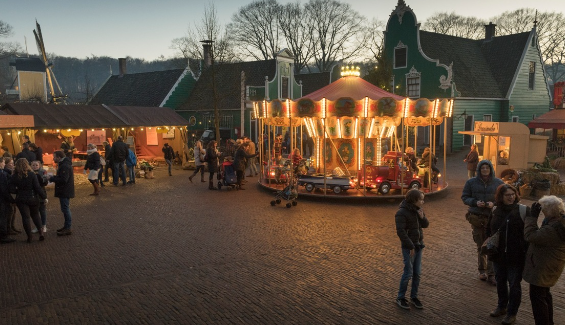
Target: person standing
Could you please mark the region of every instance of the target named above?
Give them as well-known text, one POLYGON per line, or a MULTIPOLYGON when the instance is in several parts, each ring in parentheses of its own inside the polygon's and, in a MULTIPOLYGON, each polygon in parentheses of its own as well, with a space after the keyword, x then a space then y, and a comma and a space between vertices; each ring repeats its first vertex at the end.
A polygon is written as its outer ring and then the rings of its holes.
MULTIPOLYGON (((45 191, 45 188, 48 183, 46 171, 43 169, 43 165, 40 161, 36 160, 36 161, 32 162, 31 167, 38 179, 38 181, 43 190, 45 191)), ((39 211, 41 219, 42 229, 43 233, 47 232, 46 223, 46 205, 49 199, 40 199, 39 206, 39 211)), ((35 228, 37 229, 32 230, 32 233, 37 233, 39 229, 35 228)))
POLYGON ((46 194, 41 187, 35 174, 32 170, 26 158, 19 158, 16 162, 15 167, 15 171, 10 179, 9 184, 10 192, 16 195, 15 201, 22 218, 23 227, 27 236, 27 242, 31 244, 32 238, 32 231, 29 219, 31 218, 37 229, 39 234, 39 240, 43 241, 44 237, 39 210, 39 199, 47 199, 46 194))
POLYGON ((524 238, 524 223, 523 219, 530 214, 530 208, 519 204, 520 199, 517 189, 511 185, 503 184, 498 187, 495 196, 495 202, 496 208, 493 212, 486 235, 490 236, 498 231, 499 233, 499 239, 498 254, 489 256, 489 260, 493 263, 493 267, 495 271, 498 300, 496 309, 490 313, 491 318, 506 315, 502 321, 502 324, 512 324, 515 322, 517 313, 521 302, 522 293, 521 288, 522 274, 524 266, 526 250, 528 245, 524 238), (523 217, 521 209, 524 208, 523 217))
MULTIPOLYGON (((111 148, 110 144, 106 141, 104 141, 103 144, 105 152, 104 151, 106 164, 104 168, 104 178, 103 182, 109 182, 108 168, 112 170, 113 166, 111 159, 111 148)), ((102 183, 101 184, 103 187, 102 183)))
MULTIPOLYGON (((9 235, 15 235, 21 233, 21 231, 15 228, 15 222, 17 209, 16 204, 14 199, 10 200, 9 210, 7 210, 8 216, 8 222, 7 229, 9 235)), ((9 157, 5 157, 4 160, 5 164, 4 165, 4 173, 7 175, 8 181, 14 173, 15 166, 14 161, 11 156, 9 157)))
POLYGON ((100 187, 98 183, 98 174, 100 170, 101 165, 100 164, 100 156, 95 145, 91 143, 87 145, 87 159, 86 163, 84 167, 84 173, 86 174, 87 170, 89 170, 88 177, 89 182, 91 183, 95 191, 89 195, 94 196, 98 196, 100 192, 100 187))
POLYGON ((209 189, 212 190, 217 190, 213 183, 213 179, 214 175, 218 170, 218 161, 219 153, 217 149, 217 143, 215 140, 211 140, 208 144, 206 151, 206 161, 208 165, 209 177, 209 189))
POLYGON ((164 157, 166 162, 168 166, 168 170, 169 176, 172 176, 172 172, 171 174, 172 169, 172 165, 174 157, 175 156, 173 148, 167 143, 164 143, 164 147, 162 149, 163 154, 164 152, 164 157))
POLYGON ((126 165, 128 170, 128 174, 130 179, 127 183, 128 184, 135 184, 135 169, 137 162, 137 158, 135 154, 132 149, 131 149, 129 144, 127 144, 128 152, 128 156, 126 159, 126 165))
POLYGON ((29 149, 29 145, 28 143, 24 143, 23 145, 22 143, 22 151, 16 155, 16 161, 21 158, 25 158, 28 162, 28 164, 31 164, 31 162, 37 160, 35 154, 29 149))
POLYGON ((477 146, 476 144, 472 144, 471 147, 470 151, 464 160, 467 164, 468 175, 468 179, 475 177, 478 161, 479 163, 479 157, 478 153, 477 146))
POLYGON ((68 158, 72 161, 74 149, 75 149, 74 142, 74 136, 66 137, 61 135, 62 139, 62 142, 60 148, 68 158))
POLYGON ((3 152, 2 157, 7 158, 5 157, 10 157, 11 159, 12 155, 9 151, 8 147, 4 146, 3 146, 1 147, 3 152))
POLYGON ((192 178, 200 171, 201 175, 201 182, 205 182, 204 178, 205 164, 205 151, 202 147, 202 143, 199 139, 195 144, 194 151, 195 164, 196 168, 194 172, 190 177, 189 175, 189 181, 192 182, 192 178))
MULTIPOLYGON (((257 176, 258 174, 258 170, 256 164, 256 156, 253 157, 248 159, 249 174, 248 177, 257 176)), ((248 152, 251 155, 256 155, 257 153, 257 149, 255 143, 248 138, 249 149, 248 152)))
POLYGON ((539 201, 532 204, 531 215, 526 217, 525 222, 524 237, 529 243, 523 275, 524 280, 529 283, 529 293, 535 325, 555 324, 553 318, 553 301, 550 288, 555 285, 564 270, 565 262, 565 207, 562 200, 555 196, 551 195, 542 197, 539 201), (538 226, 538 218, 542 210, 545 217, 540 228, 538 226))
POLYGON ((53 161, 58 164, 56 175, 50 177, 49 182, 55 183, 55 197, 59 198, 61 210, 64 217, 64 226, 57 230, 57 235, 60 236, 72 235, 71 226, 71 220, 70 199, 75 197, 74 176, 71 159, 65 156, 64 151, 55 151, 53 154, 53 161))
POLYGON ((113 163, 113 182, 114 186, 118 186, 119 181, 120 177, 122 179, 122 183, 125 187, 126 183, 125 161, 129 153, 127 146, 123 141, 123 136, 118 136, 117 141, 113 145, 111 149, 111 159, 113 163))
POLYGON ((35 159, 41 163, 42 166, 43 164, 43 153, 42 148, 37 146, 35 143, 31 143, 29 146, 30 150, 35 154, 35 159))
POLYGON ((14 200, 12 196, 10 195, 8 185, 9 178, 9 174, 4 171, 5 160, 0 158, 0 244, 5 244, 14 242, 16 239, 9 237, 10 233, 9 223, 8 220, 11 216, 12 210, 11 205, 14 200))
POLYGON ((461 198, 464 204, 469 207, 466 216, 467 221, 471 224, 473 239, 476 245, 479 276, 479 280, 486 281, 496 286, 495 273, 491 262, 487 260, 487 256, 481 253, 481 246, 487 238, 486 233, 488 225, 488 221, 493 209, 495 200, 495 194, 498 187, 503 184, 503 181, 495 176, 494 169, 489 160, 481 160, 477 166, 477 175, 466 181, 461 198))
POLYGON ((405 296, 411 278, 412 282, 410 296, 413 306, 419 309, 424 308, 418 297, 418 292, 421 275, 421 266, 423 250, 425 246, 423 240, 423 228, 429 227, 429 222, 423 210, 424 198, 424 193, 417 189, 411 189, 406 195, 395 215, 396 231, 401 243, 401 247, 404 267, 396 300, 396 302, 401 308, 409 310, 410 307, 405 296))
POLYGON ((237 179, 237 190, 246 190, 242 186, 242 182, 243 176, 245 172, 245 160, 256 156, 257 154, 252 155, 247 153, 249 149, 249 143, 243 142, 238 148, 235 153, 234 163, 234 167, 236 171, 237 179))
POLYGON ((30 139, 28 135, 24 135, 23 137, 22 135, 22 146, 24 143, 28 143, 26 144, 31 145, 31 143, 30 139))

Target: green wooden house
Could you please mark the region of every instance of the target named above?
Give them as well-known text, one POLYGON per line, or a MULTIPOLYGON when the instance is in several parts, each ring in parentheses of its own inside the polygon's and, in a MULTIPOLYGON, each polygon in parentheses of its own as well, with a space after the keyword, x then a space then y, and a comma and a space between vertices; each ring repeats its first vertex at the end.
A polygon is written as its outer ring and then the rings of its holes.
MULTIPOLYGON (((415 14, 403 0, 399 0, 388 21, 385 33, 385 53, 392 65, 393 77, 391 81, 395 93, 412 98, 454 98, 453 118, 438 128, 437 144, 441 146, 444 132, 447 132, 447 152, 458 151, 464 146, 470 145, 473 140, 470 136, 461 135, 457 131, 472 130, 476 121, 518 122, 526 124, 537 116, 547 112, 550 106, 550 95, 538 41, 535 22, 530 32, 501 36, 496 36, 496 25, 491 23, 485 26, 485 39, 475 40, 435 33, 421 30, 415 14)), ((429 142, 429 127, 418 129, 419 141, 426 144, 429 142)))

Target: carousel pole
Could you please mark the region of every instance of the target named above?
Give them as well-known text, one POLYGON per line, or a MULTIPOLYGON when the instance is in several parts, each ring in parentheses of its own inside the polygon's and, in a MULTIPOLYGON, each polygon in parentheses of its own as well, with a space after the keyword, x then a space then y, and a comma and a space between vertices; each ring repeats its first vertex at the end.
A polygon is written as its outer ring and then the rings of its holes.
POLYGON ((403 146, 400 151, 401 155, 400 156, 400 162, 398 163, 399 167, 400 179, 400 183, 401 195, 404 195, 404 173, 402 169, 402 166, 404 161, 403 156, 404 158, 404 152, 406 147, 404 134, 405 128, 405 117, 401 119, 401 130, 402 128, 401 137, 402 141, 401 141, 403 146))
POLYGON ((428 179, 429 191, 432 192, 432 171, 433 173, 432 166, 432 144, 433 138, 432 122, 432 118, 430 117, 429 119, 430 123, 430 127, 429 138, 430 144, 429 142, 430 153, 428 159, 429 159, 429 163, 428 168, 429 168, 428 173, 428 179))
POLYGON ((326 166, 326 122, 326 98, 322 98, 322 110, 323 116, 322 114, 323 138, 323 159, 324 179, 324 198, 327 194, 327 182, 326 171, 327 173, 326 166))
POLYGON ((447 121, 444 117, 444 124, 443 122, 444 130, 444 134, 443 153, 443 172, 444 170, 443 177, 443 181, 444 189, 446 186, 446 159, 447 147, 446 149, 447 143, 447 121))

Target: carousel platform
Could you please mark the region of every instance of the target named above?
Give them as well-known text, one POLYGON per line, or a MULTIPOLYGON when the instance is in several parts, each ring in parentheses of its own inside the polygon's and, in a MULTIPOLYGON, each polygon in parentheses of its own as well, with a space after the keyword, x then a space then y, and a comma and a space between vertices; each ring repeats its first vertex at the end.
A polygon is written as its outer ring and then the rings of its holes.
MULTIPOLYGON (((343 201, 378 201, 395 200, 404 198, 404 195, 401 195, 400 190, 392 190, 387 194, 382 194, 375 190, 366 191, 362 188, 353 188, 346 191, 342 191, 337 194, 330 189, 325 190, 321 189, 315 189, 310 192, 303 186, 298 186, 298 198, 325 199, 334 201, 338 200, 343 201)), ((425 187, 421 189, 424 193, 425 196, 437 195, 446 192, 450 184, 441 182, 438 184, 434 184, 431 191, 425 187)), ((273 192, 282 191, 289 184, 285 183, 268 183, 264 180, 256 183, 265 190, 273 192)))

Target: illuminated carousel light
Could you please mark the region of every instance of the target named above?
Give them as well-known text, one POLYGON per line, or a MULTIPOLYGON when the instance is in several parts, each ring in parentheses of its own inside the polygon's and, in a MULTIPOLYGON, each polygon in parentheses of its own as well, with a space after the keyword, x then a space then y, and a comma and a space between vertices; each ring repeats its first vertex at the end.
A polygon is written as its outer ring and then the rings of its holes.
POLYGON ((452 117, 453 104, 453 100, 450 100, 449 106, 449 110, 448 117, 452 117))

